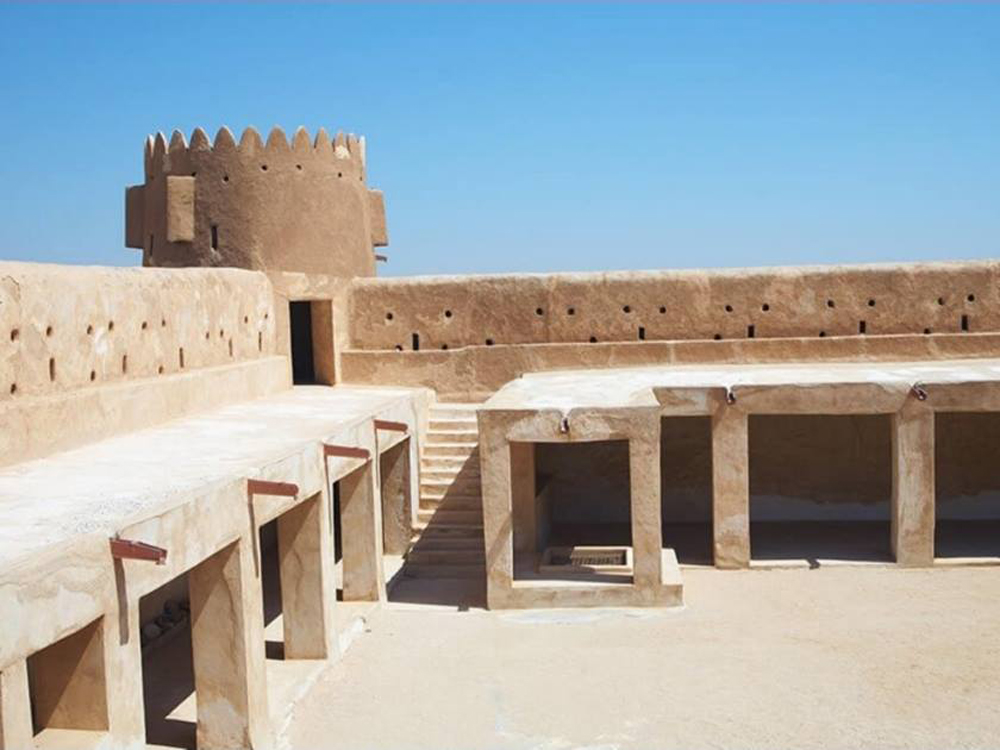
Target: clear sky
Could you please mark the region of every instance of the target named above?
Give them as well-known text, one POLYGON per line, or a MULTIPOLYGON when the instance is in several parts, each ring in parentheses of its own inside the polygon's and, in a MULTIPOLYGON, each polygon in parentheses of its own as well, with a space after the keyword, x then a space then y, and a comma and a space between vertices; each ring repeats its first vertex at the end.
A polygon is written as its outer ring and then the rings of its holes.
POLYGON ((72 263, 135 264, 140 256, 123 246, 123 187, 142 181, 142 143, 148 132, 229 126, 237 133, 251 123, 265 133, 273 125, 355 131, 368 139, 369 184, 386 192, 391 245, 381 274, 587 270, 1000 257, 1000 5, 901 4, 513 5, 173 5, 0 5, 0 257, 72 263))

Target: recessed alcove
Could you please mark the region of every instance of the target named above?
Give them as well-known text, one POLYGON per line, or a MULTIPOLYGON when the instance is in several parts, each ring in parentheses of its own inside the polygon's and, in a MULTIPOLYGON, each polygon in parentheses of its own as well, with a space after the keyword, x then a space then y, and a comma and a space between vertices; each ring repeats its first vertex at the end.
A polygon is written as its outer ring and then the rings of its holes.
POLYGON ((690 416, 661 418, 661 450, 660 454, 662 535, 664 548, 673 548, 680 564, 713 565, 712 501, 712 441, 710 417, 690 416))

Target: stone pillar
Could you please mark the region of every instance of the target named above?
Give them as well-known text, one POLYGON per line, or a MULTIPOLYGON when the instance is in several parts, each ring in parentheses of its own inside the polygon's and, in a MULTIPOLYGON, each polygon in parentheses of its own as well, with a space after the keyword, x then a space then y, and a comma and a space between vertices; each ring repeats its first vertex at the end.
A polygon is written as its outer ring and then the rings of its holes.
POLYGON ((26 660, 21 660, 4 667, 0 674, 0 750, 23 750, 34 747, 29 686, 26 660))
POLYGON ((261 582, 254 577, 253 546, 250 539, 244 538, 213 555, 189 572, 192 648, 197 699, 197 745, 200 750, 270 747, 271 741, 266 685, 261 582))
POLYGON ((329 516, 323 512, 321 493, 317 493, 277 518, 278 551, 281 586, 283 629, 284 633, 284 654, 286 659, 322 659, 333 653, 330 640, 333 630, 330 614, 330 598, 326 577, 331 570, 330 537, 325 521, 329 516))
POLYGON ((382 553, 381 504, 376 502, 370 462, 339 480, 340 492, 343 580, 343 600, 348 601, 384 601, 386 597, 382 553))
POLYGON ((548 535, 548 521, 547 508, 541 507, 537 497, 535 482, 535 444, 527 442, 510 443, 510 476, 513 531, 513 545, 515 553, 520 552, 531 554, 541 553, 548 535))
POLYGON ((487 579, 487 605, 490 609, 503 607, 513 583, 513 545, 512 478, 511 456, 514 444, 508 442, 503 434, 503 425, 484 421, 484 416, 481 411, 479 415, 480 450, 485 558, 487 579))
POLYGON ((412 535, 410 495, 410 440, 408 437, 379 455, 379 473, 381 497, 384 553, 402 556, 408 549, 412 535))
POLYGON ((749 497, 748 419, 746 414, 731 405, 721 404, 712 416, 713 518, 714 556, 716 568, 748 568, 750 560, 749 497))
POLYGON ((934 414, 932 410, 916 400, 910 399, 892 418, 893 483, 892 498, 892 521, 891 528, 893 553, 898 564, 909 567, 930 566, 934 560, 935 501, 934 449, 934 414))
POLYGON ((108 730, 107 686, 105 676, 104 619, 101 618, 30 656, 27 663, 30 682, 32 686, 31 704, 37 728, 56 728, 94 730, 108 730))
POLYGON ((657 411, 652 418, 643 419, 641 433, 629 440, 629 453, 631 508, 631 525, 633 556, 633 583, 635 587, 656 594, 662 585, 662 530, 660 464, 660 417, 657 411))
POLYGON ((105 632, 104 636, 109 730, 114 747, 143 747, 145 743, 145 722, 142 683, 142 659, 140 639, 139 599, 129 600, 121 559, 115 561, 115 576, 118 584, 117 619, 105 619, 105 632))

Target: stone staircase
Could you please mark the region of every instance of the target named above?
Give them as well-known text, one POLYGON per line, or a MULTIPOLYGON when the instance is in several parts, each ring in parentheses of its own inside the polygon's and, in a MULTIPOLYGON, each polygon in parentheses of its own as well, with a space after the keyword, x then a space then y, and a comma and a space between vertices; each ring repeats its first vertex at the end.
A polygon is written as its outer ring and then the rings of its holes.
POLYGON ((478 436, 476 417, 477 404, 455 403, 438 403, 431 407, 427 434, 421 448, 420 489, 417 536, 407 556, 404 573, 412 577, 443 578, 485 578, 484 550, 478 436))

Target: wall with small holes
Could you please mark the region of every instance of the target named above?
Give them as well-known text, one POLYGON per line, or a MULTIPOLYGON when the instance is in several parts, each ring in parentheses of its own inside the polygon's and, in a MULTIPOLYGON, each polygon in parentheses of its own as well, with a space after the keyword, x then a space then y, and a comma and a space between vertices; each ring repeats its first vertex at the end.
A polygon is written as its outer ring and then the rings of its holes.
POLYGON ((264 274, 237 270, 179 270, 98 268, 0 262, 0 401, 46 396, 122 382, 161 377, 219 366, 262 359, 277 353, 272 288, 264 274))
POLYGON ((1000 331, 997 262, 737 269, 714 271, 679 271, 410 278, 406 279, 359 279, 354 286, 351 303, 351 348, 357 350, 438 350, 507 344, 571 343, 848 337, 909 334, 924 335, 1000 331))

